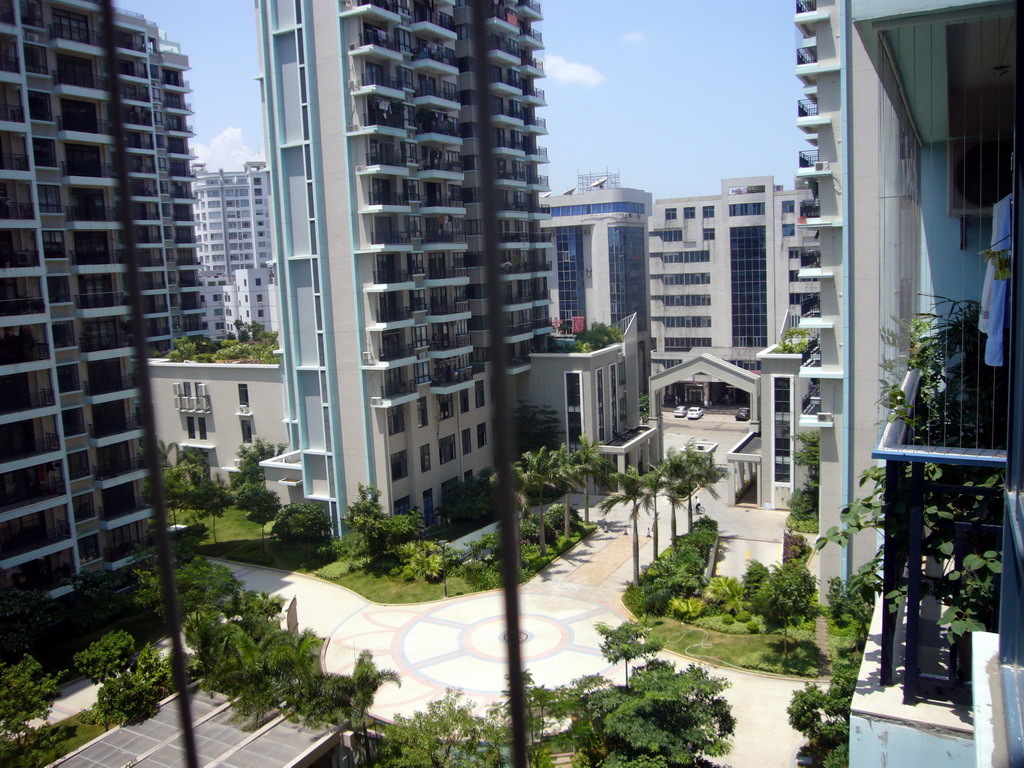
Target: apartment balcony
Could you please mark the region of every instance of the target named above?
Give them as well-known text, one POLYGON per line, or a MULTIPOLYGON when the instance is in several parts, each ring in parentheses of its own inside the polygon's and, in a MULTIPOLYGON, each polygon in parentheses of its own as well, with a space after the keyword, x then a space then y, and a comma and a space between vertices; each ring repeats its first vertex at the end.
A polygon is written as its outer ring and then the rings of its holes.
POLYGON ((398 78, 391 77, 378 72, 364 72, 358 79, 352 82, 351 87, 353 95, 360 96, 375 95, 381 97, 396 99, 406 99, 406 87, 411 88, 411 85, 398 78))
POLYGON ((0 106, 0 121, 4 122, 21 123, 25 123, 25 112, 23 106, 11 104, 3 103, 0 106))
POLYGON ((517 10, 522 17, 537 21, 543 20, 543 16, 540 3, 536 0, 516 0, 515 5, 517 10))
POLYGON ((461 145, 463 141, 458 120, 434 116, 429 118, 417 120, 417 138, 422 141, 432 141, 447 145, 461 145))
POLYGON ((817 8, 817 0, 797 0, 796 4, 794 22, 796 25, 805 36, 813 36, 815 33, 818 22, 830 20, 827 10, 817 8))
POLYGON ((796 60, 798 66, 818 63, 817 46, 800 47, 796 51, 796 60))
POLYGON ((58 95, 80 95, 89 98, 98 98, 96 91, 104 92, 108 91, 107 79, 91 73, 68 69, 68 70, 57 69, 51 72, 55 86, 54 92, 58 95), (84 94, 77 89, 81 89, 93 92, 84 94))
POLYGON ((418 397, 418 386, 416 382, 412 381, 399 380, 386 382, 380 389, 380 396, 371 398, 371 407, 389 407, 415 401, 418 397))
MULTIPOLYGON (((16 567, 7 568, 2 571, 3 580, 19 590, 42 590, 52 592, 63 587, 63 581, 75 571, 71 548, 66 548, 61 551, 24 562, 16 567)), ((63 591, 70 591, 66 586, 63 591)))
POLYGON ((435 43, 422 46, 412 54, 411 68, 417 72, 431 73, 439 75, 458 75, 458 67, 454 50, 435 43))
POLYGON ((80 345, 81 351, 85 353, 98 352, 131 347, 132 343, 129 334, 103 334, 83 333, 81 338, 80 345))
POLYGON ((121 292, 92 292, 76 294, 75 299, 76 308, 80 310, 101 309, 106 309, 116 307, 125 307, 125 295, 121 292))
POLYGON ((146 535, 136 540, 123 542, 115 545, 105 547, 103 551, 103 558, 108 563, 117 563, 121 561, 135 556, 139 549, 152 545, 152 540, 150 536, 146 535))
MULTIPOLYGON (((64 495, 66 486, 62 479, 45 481, 31 481, 27 483, 17 485, 12 489, 6 490, 0 497, 0 513, 28 506, 64 495)), ((13 471, 12 475, 19 474, 13 471)))
POLYGON ((59 436, 55 432, 35 439, 18 441, 19 440, 10 440, 0 445, 0 462, 8 462, 33 457, 44 454, 60 451, 61 447, 59 436))
POLYGON ((3 398, 0 398, 0 414, 18 413, 40 408, 52 407, 55 402, 55 392, 51 389, 40 389, 32 392, 26 392, 22 391, 5 393, 3 398))
POLYGON ((0 540, 0 560, 7 560, 16 556, 42 549, 67 540, 71 537, 70 527, 67 521, 54 521, 48 524, 41 524, 37 526, 23 529, 16 534, 0 540))
POLYGON ((0 201, 0 220, 34 220, 36 217, 34 206, 30 203, 8 201, 6 202, 0 201))
POLYGON ((456 84, 452 82, 446 82, 436 83, 430 80, 424 80, 416 86, 413 102, 414 106, 433 107, 452 110, 460 108, 460 98, 456 84))
POLYGON ((417 3, 414 7, 413 23, 409 27, 414 34, 431 34, 440 39, 453 41, 457 39, 455 28, 454 18, 450 14, 431 10, 417 3))
POLYGON ((19 297, 21 298, 0 299, 0 317, 12 317, 45 313, 46 309, 46 305, 43 297, 19 297))
POLYGON ((542 33, 524 24, 520 23, 520 33, 518 38, 518 42, 521 48, 538 49, 543 48, 543 40, 542 33))
POLYGON ((399 63, 403 61, 404 57, 401 45, 396 39, 389 38, 387 34, 374 29, 367 28, 360 34, 358 47, 349 50, 351 56, 371 56, 391 60, 399 63))
POLYGON ((472 366, 457 368, 447 365, 438 365, 431 371, 429 392, 436 394, 446 394, 466 389, 474 385, 474 371, 472 366))
POLYGON ((534 332, 533 321, 527 321, 515 323, 507 323, 505 329, 505 339, 507 343, 512 343, 528 341, 533 338, 534 332))
POLYGON ((49 30, 51 38, 57 40, 66 40, 98 48, 102 46, 102 39, 98 32, 93 31, 83 26, 58 23, 54 23, 49 26, 49 30))
POLYGON ((363 113, 361 124, 348 126, 347 131, 348 136, 371 135, 386 135, 405 138, 407 133, 404 115, 397 105, 395 109, 385 111, 377 109, 368 110, 363 113))
POLYGON ((126 433, 133 432, 141 430, 142 426, 137 418, 133 416, 105 420, 101 423, 93 424, 89 424, 89 437, 95 440, 100 440, 107 437, 124 435, 126 433))
POLYGON ((523 148, 527 160, 544 163, 548 162, 548 151, 546 147, 541 147, 528 142, 523 145, 522 150, 523 148))
POLYGON ((524 132, 529 134, 530 133, 537 135, 544 135, 548 133, 546 123, 546 119, 540 118, 533 116, 526 116, 523 118, 524 124, 524 132))
POLYGON ((87 396, 93 397, 136 389, 136 379, 134 374, 126 374, 128 375, 103 377, 89 380, 84 383, 84 390, 87 396))
POLYGON ((465 215, 465 204, 461 196, 451 196, 447 197, 437 196, 429 196, 421 202, 420 213, 424 215, 465 215))
POLYGON ((415 289, 414 275, 403 270, 395 269, 379 269, 373 271, 373 281, 372 285, 366 287, 367 292, 379 292, 401 290, 411 290, 415 289))
POLYGON ((412 324, 412 308, 407 306, 405 307, 378 307, 376 313, 376 323, 380 326, 387 326, 402 327, 412 324))
POLYGON ((99 481, 105 480, 135 472, 145 469, 145 462, 142 456, 125 458, 117 461, 97 465, 94 471, 94 477, 99 481))
POLYGON ((832 173, 829 160, 820 160, 820 154, 818 149, 814 150, 805 150, 799 152, 797 177, 802 178, 810 178, 832 176, 832 173))
POLYGON ((522 74, 540 78, 545 76, 544 65, 542 61, 532 56, 524 55, 521 62, 521 70, 522 74))
POLYGON ((144 497, 140 496, 133 499, 128 499, 116 504, 101 506, 96 509, 96 513, 101 521, 108 522, 121 519, 127 516, 150 510, 150 501, 144 497))
POLYGON ((13 365, 48 360, 50 356, 50 348, 47 343, 35 341, 28 337, 13 337, 0 340, 0 365, 13 365))
POLYGON ((464 168, 461 160, 442 156, 438 157, 429 152, 419 163, 420 167, 418 178, 422 180, 436 180, 459 181, 463 180, 464 168))
POLYGON ((415 158, 398 151, 380 149, 368 152, 366 156, 366 166, 357 170, 357 173, 362 173, 399 176, 409 176, 408 164, 415 162, 415 158))
POLYGON ((409 251, 412 247, 412 238, 419 235, 418 233, 407 231, 383 230, 371 231, 368 237, 368 245, 360 246, 360 250, 373 252, 394 250, 399 251, 409 251))
POLYGON ((434 246, 446 245, 457 246, 466 242, 466 234, 462 231, 444 228, 446 229, 428 230, 423 235, 423 244, 434 246))
POLYGON ((383 344, 375 356, 375 360, 382 363, 393 364, 403 361, 402 364, 407 364, 413 360, 416 356, 415 348, 410 344, 383 344))
POLYGON ((341 14, 342 18, 359 16, 369 19, 374 19, 397 24, 401 22, 401 14, 408 15, 409 11, 408 5, 404 2, 396 2, 392 0, 345 0, 341 14))
POLYGON ((527 84, 528 81, 524 81, 522 90, 523 96, 523 101, 524 105, 537 106, 546 106, 546 95, 544 90, 535 87, 531 84, 527 84))
POLYGON ((465 300, 458 301, 431 301, 427 308, 427 321, 437 323, 450 322, 463 319, 468 319, 470 316, 470 308, 469 301, 465 300))
POLYGON ((427 268, 427 272, 424 285, 428 287, 437 287, 467 284, 469 281, 467 268, 462 265, 429 264, 427 268))
POLYGON ((0 269, 26 269, 40 266, 39 252, 35 250, 8 250, 0 249, 0 269))
POLYGON ((4 153, 0 155, 0 171, 11 171, 30 172, 30 167, 29 159, 28 155, 4 153))
POLYGON ((72 205, 64 208, 67 223, 85 222, 106 222, 115 223, 119 221, 117 209, 113 206, 97 205, 72 205))

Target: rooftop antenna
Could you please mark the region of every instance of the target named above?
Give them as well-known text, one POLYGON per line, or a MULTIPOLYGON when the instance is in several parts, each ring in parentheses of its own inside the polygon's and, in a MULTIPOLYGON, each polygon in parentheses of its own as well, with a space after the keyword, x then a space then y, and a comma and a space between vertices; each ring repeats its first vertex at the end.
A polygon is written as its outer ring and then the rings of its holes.
POLYGON ((595 190, 621 187, 620 173, 616 172, 611 172, 607 167, 604 171, 587 173, 578 173, 577 188, 595 190))

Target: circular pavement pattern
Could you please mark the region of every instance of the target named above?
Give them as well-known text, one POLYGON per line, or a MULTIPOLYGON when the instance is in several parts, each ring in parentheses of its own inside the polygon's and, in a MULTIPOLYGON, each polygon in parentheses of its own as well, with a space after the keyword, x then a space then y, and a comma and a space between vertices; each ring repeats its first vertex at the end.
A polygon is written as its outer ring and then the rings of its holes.
MULTIPOLYGON (((370 648, 379 666, 395 669, 401 675, 402 687, 387 686, 379 693, 374 706, 375 714, 390 719, 396 714, 407 715, 424 707, 426 702, 440 698, 446 688, 460 689, 476 702, 479 713, 500 698, 507 685, 507 631, 500 594, 488 593, 437 603, 419 605, 396 611, 397 606, 370 606, 343 621, 334 631, 324 652, 324 663, 331 672, 349 672, 359 649, 370 648)), ((587 674, 608 674, 613 670, 599 650, 600 637, 593 625, 602 621, 616 626, 623 618, 601 603, 570 595, 521 592, 522 649, 525 667, 548 687, 561 685, 587 674)))

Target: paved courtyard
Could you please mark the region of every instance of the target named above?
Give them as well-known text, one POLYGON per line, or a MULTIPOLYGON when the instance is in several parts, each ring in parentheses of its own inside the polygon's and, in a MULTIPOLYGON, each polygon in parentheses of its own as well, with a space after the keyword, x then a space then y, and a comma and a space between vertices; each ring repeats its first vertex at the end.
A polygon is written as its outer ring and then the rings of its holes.
MULTIPOLYGON (((427 702, 442 697, 446 688, 464 689, 480 713, 499 698, 506 687, 506 653, 504 607, 499 592, 482 593, 422 604, 376 605, 341 587, 312 577, 229 563, 248 587, 297 598, 299 624, 328 639, 321 656, 326 671, 347 673, 361 649, 371 649, 378 665, 399 671, 402 686, 388 685, 379 692, 372 713, 385 719, 421 710, 427 702)), ((554 687, 586 674, 602 674, 619 683, 623 678, 622 665, 609 665, 599 651, 600 638, 593 627, 600 620, 614 625, 629 617, 619 599, 632 574, 631 545, 625 509, 616 509, 607 517, 608 524, 520 589, 524 663, 538 682, 554 687)), ((726 693, 738 722, 733 749, 720 765, 757 767, 790 765, 802 737, 788 727, 785 710, 792 694, 803 683, 733 670, 713 668, 712 673, 727 678, 733 686, 726 693)), ((781 532, 780 514, 733 507, 705 496, 704 504, 726 534, 754 530, 770 552, 772 533, 776 543, 781 532)), ((653 542, 647 535, 651 521, 641 521, 641 564, 653 559, 653 542)), ((662 505, 659 530, 662 549, 669 544, 668 507, 662 505)), ((667 652, 663 655, 683 668, 690 660, 667 652)), ((679 516, 685 530, 685 513, 679 516)))

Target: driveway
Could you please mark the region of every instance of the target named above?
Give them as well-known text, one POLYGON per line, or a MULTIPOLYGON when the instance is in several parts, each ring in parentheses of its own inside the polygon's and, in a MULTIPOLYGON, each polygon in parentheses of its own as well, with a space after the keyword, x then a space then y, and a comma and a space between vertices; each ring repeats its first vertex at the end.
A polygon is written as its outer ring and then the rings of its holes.
POLYGON ((673 417, 673 408, 664 408, 662 412, 663 434, 665 451, 682 449, 690 439, 718 442, 719 447, 716 453, 720 464, 725 464, 725 453, 738 443, 749 430, 749 422, 737 422, 734 416, 735 408, 725 413, 715 412, 706 412, 702 419, 694 420, 673 417))
MULTIPOLYGON (((299 624, 328 639, 321 656, 325 669, 336 674, 350 671, 360 650, 371 649, 379 666, 398 670, 403 685, 386 685, 378 694, 372 713, 385 719, 423 709, 426 703, 441 697, 447 687, 464 690, 480 713, 500 698, 507 685, 505 622, 500 592, 481 593, 423 604, 376 605, 337 585, 313 577, 228 562, 247 587, 297 598, 299 624)), ((555 687, 587 674, 601 674, 619 683, 624 675, 622 665, 609 665, 600 652, 595 622, 619 623, 629 617, 619 599, 631 578, 632 560, 627 509, 617 508, 607 516, 608 524, 519 589, 524 663, 538 683, 555 687)), ((803 683, 734 670, 711 668, 712 673, 727 678, 732 683, 726 694, 738 723, 732 752, 720 761, 721 765, 756 767, 790 765, 802 738, 788 726, 785 710, 792 694, 803 683)), ((648 533, 652 520, 641 520, 641 564, 650 562, 654 548, 648 533)), ((663 501, 659 506, 660 547, 669 545, 669 509, 663 501)), ((703 499, 709 514, 735 522, 722 501, 703 499)), ((665 653, 681 667, 694 662, 681 656, 665 653)), ((680 530, 686 526, 684 513, 680 515, 680 530)))

